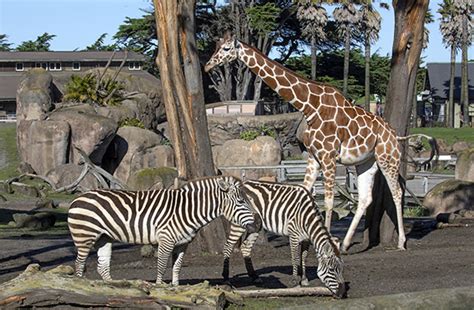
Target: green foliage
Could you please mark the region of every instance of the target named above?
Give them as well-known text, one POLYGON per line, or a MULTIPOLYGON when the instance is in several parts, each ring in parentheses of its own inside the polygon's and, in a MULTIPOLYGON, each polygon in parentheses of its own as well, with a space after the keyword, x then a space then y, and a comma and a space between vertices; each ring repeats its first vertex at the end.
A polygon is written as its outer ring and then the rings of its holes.
POLYGON ((263 36, 275 30, 278 25, 277 20, 281 12, 281 8, 274 3, 268 2, 264 4, 255 5, 248 8, 245 11, 248 17, 251 26, 258 34, 263 36))
POLYGON ((119 127, 129 126, 134 127, 136 127, 144 129, 145 127, 143 123, 143 122, 136 118, 128 118, 121 120, 119 123, 119 127))
POLYGON ((91 45, 86 47, 86 50, 91 51, 113 51, 118 49, 118 48, 116 44, 106 45, 104 43, 107 33, 103 33, 103 34, 99 36, 99 38, 91 45))
POLYGON ((18 175, 16 168, 20 162, 19 157, 17 152, 16 137, 16 125, 13 123, 0 123, 0 151, 4 155, 0 157, 5 157, 5 163, 2 163, 0 171, 0 180, 5 180, 18 175))
MULTIPOLYGON (((326 51, 318 55, 318 67, 317 81, 342 89, 343 79, 342 73, 343 71, 343 51, 326 51)), ((348 97, 357 101, 364 96, 365 64, 364 54, 358 49, 351 50, 350 74, 348 82, 348 97)), ((387 56, 381 56, 375 53, 371 58, 371 66, 370 70, 371 78, 371 92, 379 95, 385 98, 390 71, 390 58, 387 56)), ((289 58, 285 65, 294 71, 308 78, 311 76, 311 58, 308 54, 303 56, 293 57, 289 58)))
POLYGON ((433 137, 437 139, 443 139, 449 146, 459 141, 464 141, 474 147, 474 128, 465 127, 461 128, 446 128, 432 127, 430 128, 414 128, 410 129, 410 134, 419 133, 425 134, 433 137))
POLYGON ((404 210, 404 217, 421 217, 426 216, 429 214, 429 210, 425 208, 422 206, 416 205, 418 206, 406 208, 404 210))
POLYGON ((72 74, 71 79, 66 85, 66 89, 64 97, 65 100, 92 104, 92 103, 96 103, 100 105, 118 105, 123 100, 122 91, 124 87, 122 83, 117 81, 113 81, 110 77, 106 77, 102 78, 97 89, 97 79, 96 75, 92 73, 88 73, 83 76, 73 75, 72 74))
POLYGON ((7 35, 3 34, 0 34, 0 51, 10 51, 12 43, 8 43, 7 39, 7 35))
POLYGON ((16 49, 18 51, 49 51, 50 49, 51 40, 56 36, 46 32, 39 36, 38 36, 36 40, 30 40, 22 42, 16 49))
POLYGON ((240 133, 240 139, 247 141, 251 141, 255 139, 259 136, 269 136, 275 139, 276 139, 277 136, 276 131, 265 125, 261 125, 258 129, 253 129, 245 130, 240 133))

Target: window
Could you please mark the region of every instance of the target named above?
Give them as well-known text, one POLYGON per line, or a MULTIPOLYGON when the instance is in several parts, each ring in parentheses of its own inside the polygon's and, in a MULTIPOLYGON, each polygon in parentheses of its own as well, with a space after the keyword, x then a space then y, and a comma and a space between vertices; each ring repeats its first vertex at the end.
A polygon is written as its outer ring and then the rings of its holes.
POLYGON ((72 70, 75 71, 79 71, 81 69, 80 64, 80 62, 73 62, 72 65, 72 70))
POLYGON ((140 70, 141 68, 140 62, 129 62, 129 70, 140 70))
POLYGON ((24 71, 24 64, 22 63, 16 63, 16 71, 24 71))
POLYGON ((61 63, 59 62, 50 62, 49 65, 49 70, 52 71, 59 71, 63 70, 61 68, 61 63))
POLYGON ((48 64, 45 62, 37 62, 36 64, 35 62, 35 67, 38 68, 42 68, 46 70, 48 70, 48 64))

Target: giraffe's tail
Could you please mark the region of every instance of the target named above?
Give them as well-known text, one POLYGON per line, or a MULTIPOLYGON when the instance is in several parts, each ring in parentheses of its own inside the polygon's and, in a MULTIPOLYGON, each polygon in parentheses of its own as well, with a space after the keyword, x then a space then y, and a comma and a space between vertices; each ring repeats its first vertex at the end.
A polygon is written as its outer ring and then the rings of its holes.
MULTIPOLYGON (((415 137, 427 139, 429 144, 430 144, 431 150, 430 158, 425 161, 421 163, 416 163, 414 160, 413 163, 418 167, 423 166, 427 164, 433 160, 433 158, 435 158, 435 162, 437 162, 439 155, 439 148, 437 142, 435 138, 424 134, 414 134, 410 135, 401 137, 397 137, 398 142, 399 141, 405 141, 415 137)), ((421 145, 421 141, 417 143, 421 145)))

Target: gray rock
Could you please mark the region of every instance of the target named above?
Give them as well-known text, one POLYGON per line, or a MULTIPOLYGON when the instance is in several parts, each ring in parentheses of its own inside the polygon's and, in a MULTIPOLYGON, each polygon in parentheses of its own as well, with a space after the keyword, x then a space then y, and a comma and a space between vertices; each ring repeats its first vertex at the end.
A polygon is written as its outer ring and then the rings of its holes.
POLYGON ((64 164, 68 161, 68 151, 71 132, 69 124, 63 121, 22 121, 17 127, 17 138, 23 142, 19 144, 19 150, 20 157, 25 163, 29 164, 34 171, 39 175, 43 175, 48 171, 59 165, 64 164))
POLYGON ((25 196, 34 197, 38 197, 41 195, 36 187, 25 184, 18 184, 12 183, 11 186, 12 189, 14 194, 25 195, 25 196))
POLYGON ((174 151, 170 146, 166 145, 159 145, 145 149, 137 154, 131 158, 130 167, 131 172, 138 171, 144 168, 153 167, 175 167, 174 156, 174 151))
MULTIPOLYGON (((76 181, 80 175, 84 167, 81 165, 77 165, 72 163, 60 165, 50 170, 46 175, 55 185, 57 187, 61 187, 69 185, 76 181)), ((99 184, 96 178, 89 172, 85 177, 79 184, 81 186, 87 189, 94 189, 98 188, 99 184)))
POLYGON ((138 106, 136 102, 132 100, 124 100, 120 105, 116 106, 102 106, 96 108, 97 114, 105 117, 113 119, 114 121, 118 123, 123 120, 128 119, 138 119, 139 117, 138 106))
POLYGON ((457 141, 459 142, 455 142, 452 146, 452 152, 457 154, 458 153, 470 148, 470 144, 465 141, 457 141))
POLYGON ((469 182, 452 179, 438 184, 429 191, 426 195, 423 202, 423 206, 429 210, 430 216, 435 216, 441 213, 452 213, 462 209, 469 210, 474 210, 474 182, 469 182))
POLYGON ((17 169, 20 174, 36 174, 35 170, 33 169, 29 163, 21 161, 17 169))
POLYGON ((150 245, 143 245, 140 250, 141 255, 142 257, 151 258, 155 256, 156 252, 156 250, 154 246, 150 245))
POLYGON ((135 172, 129 177, 127 185, 133 190, 154 190, 166 188, 170 188, 174 185, 174 181, 178 174, 176 168, 166 167, 161 167, 157 168, 146 168, 135 172))
MULTIPOLYGON (((162 155, 161 148, 154 148, 160 145, 162 138, 154 132, 136 127, 126 126, 119 128, 107 155, 107 170, 113 172, 113 175, 126 184, 128 179, 133 172, 132 165, 137 169, 148 168, 147 163, 160 164, 160 159, 156 158, 153 159, 153 150, 157 152, 158 156, 162 155), (146 159, 143 159, 143 154, 147 154, 146 159)), ((165 158, 165 162, 169 161, 165 158)))
POLYGON ((26 72, 17 90, 17 122, 20 123, 25 120, 40 120, 45 118, 47 112, 53 108, 52 101, 52 78, 51 74, 43 69, 33 69, 26 72))
POLYGON ((24 213, 17 213, 12 215, 17 228, 43 229, 47 229, 52 227, 55 225, 56 219, 55 215, 51 213, 47 212, 42 212, 33 215, 24 213))
MULTIPOLYGON (((236 139, 225 142, 222 146, 215 147, 213 148, 214 160, 217 167, 234 166, 261 166, 278 165, 281 160, 281 151, 279 143, 271 137, 267 136, 258 136, 255 140, 247 141, 236 139)), ((245 178, 256 179, 267 176, 268 177, 276 176, 276 172, 272 169, 254 169, 245 171, 245 178)), ((240 170, 221 170, 224 174, 238 177, 242 177, 240 170)))
MULTIPOLYGON (((100 165, 103 157, 110 143, 114 137, 117 130, 117 124, 114 120, 96 114, 94 109, 88 105, 81 105, 79 106, 69 107, 58 110, 51 114, 49 118, 50 120, 67 122, 71 128, 71 146, 75 145, 82 149, 90 158, 93 163, 100 165)), ((79 163, 81 159, 80 155, 74 147, 70 147, 69 160, 68 162, 79 163)))
POLYGON ((474 148, 470 148, 458 153, 458 157, 456 162, 455 173, 455 178, 459 180, 465 181, 474 182, 474 148))

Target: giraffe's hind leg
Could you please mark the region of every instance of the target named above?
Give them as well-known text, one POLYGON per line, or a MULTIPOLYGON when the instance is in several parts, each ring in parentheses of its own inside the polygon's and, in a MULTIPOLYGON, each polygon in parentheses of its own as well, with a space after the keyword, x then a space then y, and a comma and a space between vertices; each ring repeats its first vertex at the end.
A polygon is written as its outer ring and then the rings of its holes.
POLYGON ((406 238, 404 230, 403 222, 402 205, 402 190, 398 178, 398 165, 394 168, 395 165, 392 163, 382 169, 382 165, 380 168, 383 174, 386 179, 388 186, 392 195, 396 210, 397 219, 398 237, 398 244, 397 246, 399 250, 406 250, 406 238))
POLYGON ((356 166, 357 175, 358 195, 358 203, 356 211, 353 219, 347 232, 342 245, 341 250, 342 253, 346 253, 350 245, 358 225, 360 221, 366 210, 371 203, 373 199, 372 194, 372 190, 374 182, 375 175, 378 169, 377 163, 373 159, 360 165, 356 166))

